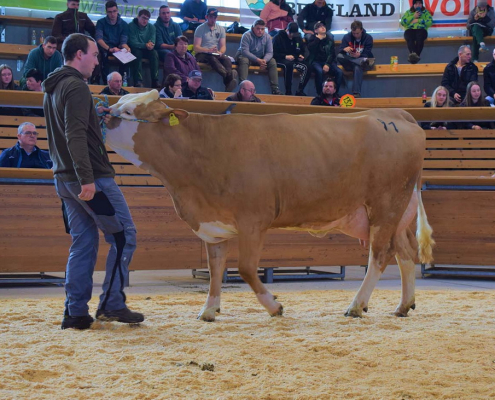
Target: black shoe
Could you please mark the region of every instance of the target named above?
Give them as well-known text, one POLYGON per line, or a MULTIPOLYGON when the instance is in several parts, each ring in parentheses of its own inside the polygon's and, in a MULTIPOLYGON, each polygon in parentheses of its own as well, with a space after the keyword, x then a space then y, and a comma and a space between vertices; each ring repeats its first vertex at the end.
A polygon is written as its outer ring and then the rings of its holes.
POLYGON ((62 330, 66 329, 70 329, 70 328, 82 330, 89 329, 94 321, 93 317, 89 316, 90 315, 85 316, 81 316, 73 317, 66 315, 65 315, 62 322, 61 327, 62 330))
POLYGON ((290 91, 286 91, 285 95, 288 96, 292 96, 292 92, 290 91))
POLYGON ((158 82, 158 80, 153 80, 152 83, 152 88, 159 89, 161 88, 158 82))
POLYGON ((143 314, 136 312, 132 311, 126 307, 119 310, 106 310, 98 309, 96 313, 96 319, 104 321, 114 321, 124 323, 133 324, 143 322, 145 318, 143 314))
POLYGON ((134 85, 134 87, 138 87, 140 88, 144 87, 143 82, 141 81, 137 81, 134 85))
POLYGON ((282 94, 278 88, 274 88, 276 89, 272 89, 272 94, 275 95, 282 95, 282 94))
POLYGON ((420 60, 420 58, 416 53, 412 52, 414 53, 410 53, 408 57, 408 61, 412 64, 417 64, 420 60))
POLYGON ((303 90, 299 90, 297 91, 296 91, 295 95, 298 96, 307 96, 307 95, 303 90))

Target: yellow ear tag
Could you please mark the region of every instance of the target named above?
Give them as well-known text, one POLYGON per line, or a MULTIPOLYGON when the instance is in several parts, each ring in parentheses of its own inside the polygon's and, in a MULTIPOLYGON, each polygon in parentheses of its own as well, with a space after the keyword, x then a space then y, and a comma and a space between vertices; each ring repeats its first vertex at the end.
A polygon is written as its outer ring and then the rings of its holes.
POLYGON ((170 113, 169 116, 169 124, 170 126, 174 126, 179 125, 179 120, 175 115, 174 113, 170 113))

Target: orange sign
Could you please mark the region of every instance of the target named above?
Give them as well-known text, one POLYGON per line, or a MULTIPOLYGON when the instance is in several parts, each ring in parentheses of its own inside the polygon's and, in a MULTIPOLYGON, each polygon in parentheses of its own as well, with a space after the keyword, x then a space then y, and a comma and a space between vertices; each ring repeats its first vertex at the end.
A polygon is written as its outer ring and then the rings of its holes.
POLYGON ((345 94, 347 95, 342 96, 340 102, 340 106, 343 107, 350 108, 354 108, 356 104, 356 100, 355 97, 349 94, 345 94))

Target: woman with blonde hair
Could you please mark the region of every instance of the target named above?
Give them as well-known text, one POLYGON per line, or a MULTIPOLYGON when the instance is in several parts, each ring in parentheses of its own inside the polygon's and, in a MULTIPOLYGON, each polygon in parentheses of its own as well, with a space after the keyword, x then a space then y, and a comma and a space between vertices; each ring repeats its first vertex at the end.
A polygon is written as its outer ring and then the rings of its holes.
MULTIPOLYGON (((449 93, 448 89, 443 86, 438 86, 434 91, 432 95, 431 100, 426 102, 423 107, 431 108, 435 108, 452 107, 453 105, 449 97, 449 93)), ((437 129, 455 129, 455 124, 451 122, 423 122, 421 125, 423 129, 429 130, 430 129, 434 130, 437 129)))

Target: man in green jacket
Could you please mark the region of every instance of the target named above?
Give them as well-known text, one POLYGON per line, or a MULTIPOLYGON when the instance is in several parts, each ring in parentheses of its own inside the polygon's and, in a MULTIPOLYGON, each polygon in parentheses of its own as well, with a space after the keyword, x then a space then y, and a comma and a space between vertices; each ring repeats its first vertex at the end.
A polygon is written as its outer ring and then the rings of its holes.
POLYGON ((143 87, 142 66, 142 58, 148 58, 150 66, 151 87, 158 88, 158 69, 159 61, 158 54, 154 48, 156 41, 156 30, 154 25, 149 24, 149 20, 151 15, 148 10, 143 9, 138 12, 138 17, 133 20, 129 25, 129 39, 128 43, 132 53, 137 58, 130 64, 131 73, 135 87, 143 87))
POLYGON ((57 49, 57 41, 55 37, 51 36, 47 36, 44 41, 44 43, 33 49, 29 53, 24 68, 24 75, 23 80, 25 80, 27 72, 32 69, 36 69, 42 73, 42 80, 45 80, 50 73, 63 65, 63 59, 61 54, 57 49))
POLYGON ((123 290, 128 273, 128 266, 136 246, 136 230, 124 197, 114 180, 115 172, 108 158, 92 96, 85 79, 89 79, 98 63, 98 50, 95 40, 85 35, 77 33, 68 36, 63 43, 62 50, 65 64, 50 75, 44 82, 44 107, 50 156, 52 160, 57 194, 62 200, 67 214, 67 228, 73 238, 66 270, 66 291, 65 310, 61 328, 89 329, 94 320, 89 314, 88 303, 91 299, 93 284, 92 278, 97 258, 99 238, 98 227, 102 230, 110 247, 106 265, 106 272, 96 316, 97 319, 125 323, 138 323, 144 320, 144 315, 130 310, 126 307, 126 297, 123 290))

